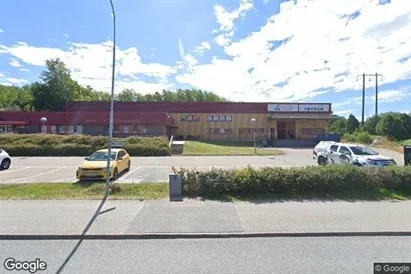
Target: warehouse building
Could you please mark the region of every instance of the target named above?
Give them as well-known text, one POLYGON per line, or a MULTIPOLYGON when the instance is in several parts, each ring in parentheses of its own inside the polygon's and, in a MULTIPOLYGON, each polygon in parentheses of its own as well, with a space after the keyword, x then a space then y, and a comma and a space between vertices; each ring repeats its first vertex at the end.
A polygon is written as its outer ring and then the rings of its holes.
MULTIPOLYGON (((120 137, 133 135, 142 136, 162 136, 169 137, 173 135, 178 139, 219 140, 252 140, 255 131, 258 139, 267 138, 275 140, 313 140, 315 134, 321 134, 328 133, 330 122, 334 119, 330 103, 207 103, 203 102, 189 103, 133 102, 114 102, 114 135, 120 137)), ((108 133, 109 111, 109 102, 68 102, 64 112, 0 112, 0 133, 10 132, 29 133, 74 134, 104 135, 108 133), (41 120, 42 116, 48 120, 44 124, 41 120)))

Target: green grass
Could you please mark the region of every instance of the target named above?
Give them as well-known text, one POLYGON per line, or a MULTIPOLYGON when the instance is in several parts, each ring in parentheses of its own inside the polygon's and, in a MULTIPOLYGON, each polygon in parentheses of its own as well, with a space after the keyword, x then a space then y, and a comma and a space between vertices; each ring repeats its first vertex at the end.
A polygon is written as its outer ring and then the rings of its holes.
MULTIPOLYGON (((78 200, 85 199, 100 199, 104 196, 105 190, 105 184, 100 182, 101 183, 86 182, 88 183, 44 183, 22 184, 8 184, 0 185, 0 200, 46 200, 53 199, 57 200, 64 199, 78 200)), ((162 199, 168 197, 168 183, 130 184, 121 184, 113 183, 109 199, 143 200, 162 199)))
POLYGON ((398 142, 400 146, 401 144, 402 146, 407 145, 411 145, 411 139, 406 140, 400 141, 398 142))
POLYGON ((269 202, 267 201, 276 202, 288 201, 297 200, 324 200, 335 201, 339 200, 348 201, 370 201, 393 200, 411 200, 411 193, 406 192, 402 193, 392 191, 382 188, 376 190, 362 191, 352 192, 330 193, 314 192, 310 192, 298 195, 277 194, 273 193, 268 193, 264 195, 251 196, 249 195, 223 195, 216 197, 207 197, 207 199, 216 200, 237 202, 235 201, 248 201, 252 202, 261 201, 269 202))
MULTIPOLYGON (((4 185, 0 185, 0 200, 77 200, 90 199, 88 200, 102 199, 104 195, 105 187, 104 183, 34 183, 32 184, 4 185)), ((362 200, 373 201, 393 199, 398 200, 411 200, 411 193, 400 193, 382 189, 371 191, 350 192, 336 193, 325 193, 315 192, 305 193, 301 195, 294 195, 276 194, 272 193, 264 195, 240 196, 223 195, 215 197, 207 197, 207 199, 214 200, 237 201, 283 201, 301 199, 314 200, 318 199, 333 200, 346 200, 351 201, 362 200)), ((108 199, 117 200, 146 200, 163 199, 168 197, 168 183, 134 184, 118 184, 114 183, 108 199)))
POLYGON ((285 153, 277 149, 269 148, 257 148, 257 154, 254 151, 253 142, 237 141, 239 142, 229 141, 212 141, 208 142, 190 141, 185 141, 183 155, 190 156, 217 156, 244 155, 282 155, 285 153))

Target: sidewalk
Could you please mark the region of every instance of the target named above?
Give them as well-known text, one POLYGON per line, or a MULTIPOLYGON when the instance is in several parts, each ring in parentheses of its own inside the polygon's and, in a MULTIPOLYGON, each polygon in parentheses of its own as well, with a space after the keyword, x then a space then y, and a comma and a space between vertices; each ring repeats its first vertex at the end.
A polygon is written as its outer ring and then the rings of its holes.
POLYGON ((225 202, 190 200, 186 199, 182 202, 170 202, 166 200, 140 201, 123 201, 109 200, 104 202, 96 200, 92 201, 75 200, 65 201, 54 200, 50 201, 0 201, 0 235, 129 235, 157 233, 303 233, 358 232, 411 232, 411 201, 351 202, 282 202, 258 204, 242 202, 231 203, 225 202))

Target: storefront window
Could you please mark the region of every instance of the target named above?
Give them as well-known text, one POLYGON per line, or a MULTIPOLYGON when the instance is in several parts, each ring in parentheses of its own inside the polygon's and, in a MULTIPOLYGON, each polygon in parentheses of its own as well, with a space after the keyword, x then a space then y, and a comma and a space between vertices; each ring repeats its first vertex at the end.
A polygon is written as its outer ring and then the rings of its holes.
POLYGON ((57 132, 57 126, 56 125, 52 125, 51 124, 50 129, 51 134, 56 134, 57 132))
POLYGON ((83 133, 83 125, 76 125, 76 130, 75 128, 76 133, 81 134, 83 133))
POLYGON ((65 125, 59 125, 58 129, 58 133, 61 134, 65 134, 65 125))
POLYGON ((128 126, 124 126, 123 130, 125 134, 129 134, 129 126, 127 125, 128 126))
POLYGON ((69 134, 74 134, 75 132, 75 126, 74 125, 70 125, 68 131, 69 134))

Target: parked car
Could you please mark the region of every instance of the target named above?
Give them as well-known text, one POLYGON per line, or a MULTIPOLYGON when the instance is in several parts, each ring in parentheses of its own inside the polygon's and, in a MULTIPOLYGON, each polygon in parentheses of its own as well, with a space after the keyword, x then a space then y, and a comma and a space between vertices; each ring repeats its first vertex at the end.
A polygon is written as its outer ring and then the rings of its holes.
POLYGON ((335 143, 330 145, 322 152, 318 153, 318 163, 323 165, 328 164, 352 164, 358 166, 365 166, 382 167, 394 165, 398 165, 397 164, 394 159, 381 155, 375 151, 371 148, 367 146, 356 144, 335 143))
MULTIPOLYGON (((106 179, 106 169, 108 157, 108 149, 103 149, 95 152, 85 159, 85 160, 79 167, 76 173, 77 180, 102 179, 106 179)), ((117 179, 120 174, 126 171, 130 170, 131 163, 130 156, 126 150, 122 149, 112 149, 111 152, 110 179, 117 179)))
POLYGON ((11 164, 11 158, 9 154, 4 150, 0 148, 0 170, 6 170, 10 168, 11 164))
POLYGON ((335 144, 337 142, 331 141, 321 141, 314 147, 313 152, 313 159, 317 160, 317 163, 321 165, 327 164, 326 163, 326 158, 323 156, 322 155, 331 144, 335 144))

